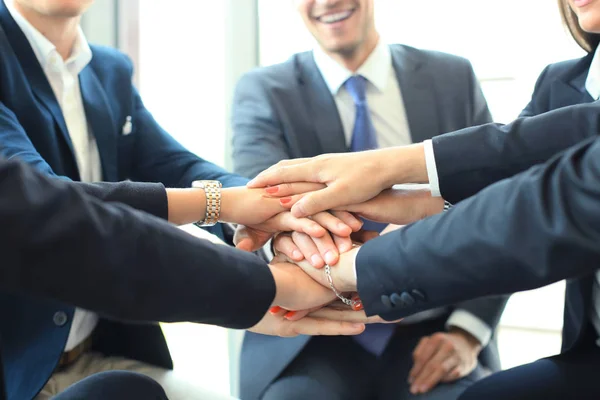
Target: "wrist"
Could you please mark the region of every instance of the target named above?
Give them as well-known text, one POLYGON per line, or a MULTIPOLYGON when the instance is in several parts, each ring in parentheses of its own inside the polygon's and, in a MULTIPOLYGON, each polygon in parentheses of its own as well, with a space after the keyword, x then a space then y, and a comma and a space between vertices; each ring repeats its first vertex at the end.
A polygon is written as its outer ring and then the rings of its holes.
POLYGON ((482 344, 477 338, 467 331, 461 328, 455 326, 451 326, 448 331, 449 334, 460 338, 464 340, 468 343, 471 348, 478 352, 480 352, 482 348, 482 344))
POLYGON ((331 268, 333 283, 337 290, 341 292, 357 292, 357 282, 355 270, 355 259, 360 247, 356 246, 351 250, 340 255, 340 262, 331 268))
POLYGON ((289 285, 290 276, 284 270, 280 268, 275 264, 269 264, 268 266, 275 282, 276 289, 275 296, 273 300, 272 305, 285 305, 289 303, 290 297, 294 296, 289 292, 289 288, 293 288, 291 289, 294 290, 294 285, 289 285))
POLYGON ((237 214, 240 210, 239 211, 239 207, 243 205, 243 201, 239 201, 241 193, 245 188, 243 187, 232 187, 228 188, 223 188, 221 191, 221 208, 220 221, 224 222, 235 223, 241 223, 237 214))
POLYGON ((178 225, 190 224, 201 220, 205 218, 206 210, 206 195, 204 190, 192 188, 190 189, 167 189, 168 209, 168 218, 169 222, 178 225))
POLYGON ((396 184, 405 183, 428 183, 427 169, 425 157, 425 152, 423 142, 411 145, 386 149, 386 153, 384 157, 385 168, 381 168, 384 173, 384 188, 389 188, 396 184))

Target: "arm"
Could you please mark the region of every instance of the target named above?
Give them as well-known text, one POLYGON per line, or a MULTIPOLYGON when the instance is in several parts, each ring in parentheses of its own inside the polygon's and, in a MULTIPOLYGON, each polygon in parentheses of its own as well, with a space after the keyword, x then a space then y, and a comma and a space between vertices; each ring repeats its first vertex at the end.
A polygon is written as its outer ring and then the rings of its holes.
POLYGON ((366 243, 359 252, 356 260, 359 293, 368 313, 381 315, 387 319, 395 319, 430 308, 478 297, 531 289, 561 280, 595 272, 600 261, 600 214, 598 208, 600 191, 600 139, 590 139, 543 165, 489 187, 476 196, 462 202, 446 213, 434 216, 366 243), (419 291, 423 296, 407 307, 393 307, 382 304, 382 296, 419 291), (383 258, 383 249, 391 253, 383 258))
POLYGON ((277 112, 271 101, 270 95, 265 89, 257 72, 252 72, 243 76, 237 84, 233 100, 232 113, 234 171, 248 178, 252 178, 265 169, 282 160, 291 158, 284 136, 281 123, 278 117, 277 112))
POLYGON ((544 162, 556 154, 590 137, 596 136, 600 130, 600 106, 594 103, 563 108, 534 117, 522 118, 503 126, 492 124, 466 129, 433 138, 433 145, 442 196, 451 203, 455 203, 476 193, 488 185, 521 172, 536 164, 544 162))
POLYGON ((330 290, 316 283, 295 266, 283 262, 268 266, 251 254, 195 238, 157 219, 122 206, 103 203, 85 194, 78 185, 47 178, 18 163, 0 161, 0 223, 7 228, 0 231, 0 241, 3 245, 3 261, 0 265, 0 286, 3 290, 25 292, 38 296, 46 296, 118 318, 136 321, 191 321, 237 328, 247 328, 262 320, 254 329, 269 334, 354 334, 362 332, 363 326, 311 319, 303 323, 262 319, 268 307, 274 304, 293 309, 319 306, 335 299, 330 290))

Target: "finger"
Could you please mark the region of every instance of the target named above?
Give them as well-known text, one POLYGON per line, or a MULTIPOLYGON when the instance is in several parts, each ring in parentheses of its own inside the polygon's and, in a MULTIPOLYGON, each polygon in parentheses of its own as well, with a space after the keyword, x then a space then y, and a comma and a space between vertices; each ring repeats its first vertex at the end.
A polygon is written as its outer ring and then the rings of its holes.
POLYGON ((329 212, 321 212, 316 214, 311 217, 312 220, 318 223, 324 228, 329 231, 337 235, 341 236, 345 236, 349 237, 352 232, 352 227, 347 224, 341 219, 329 212))
POLYGON ((299 248, 295 244, 290 235, 286 234, 280 234, 274 239, 273 244, 273 248, 276 253, 280 253, 284 255, 293 261, 300 261, 304 259, 303 255, 299 248))
POLYGON ((440 352, 440 357, 447 357, 444 359, 432 359, 431 362, 432 366, 431 369, 426 368, 423 372, 424 379, 420 382, 418 378, 411 387, 415 391, 412 393, 426 393, 432 389, 441 382, 443 378, 453 370, 458 364, 458 358, 452 356, 448 353, 440 352))
POLYGON ((295 204, 293 206, 291 210, 293 215, 299 218, 311 215, 327 210, 332 209, 340 205, 340 199, 344 199, 344 193, 340 190, 340 186, 336 184, 332 184, 326 188, 306 194, 295 204))
POLYGON ((332 320, 351 322, 368 324, 369 323, 378 323, 385 322, 381 318, 377 316, 367 317, 365 311, 355 311, 350 308, 344 304, 345 310, 338 309, 326 307, 319 310, 313 312, 309 314, 309 316, 317 318, 332 320))
POLYGON ((435 354, 428 360, 415 378, 411 386, 411 392, 414 394, 427 392, 434 386, 449 372, 453 369, 455 365, 448 369, 446 364, 443 362, 447 359, 452 357, 452 350, 444 343, 435 347, 437 347, 435 354))
POLYGON ((305 259, 315 268, 321 268, 325 265, 325 261, 323 259, 320 254, 321 254, 314 239, 307 235, 303 233, 297 232, 292 232, 292 238, 294 243, 302 254, 305 259))
POLYGON ((272 234, 255 230, 239 224, 234 234, 233 242, 238 249, 250 252, 254 251, 264 246, 272 234))
POLYGON ((293 231, 302 232, 312 237, 323 237, 327 232, 323 227, 316 222, 308 218, 296 218, 289 212, 282 212, 267 221, 263 226, 274 232, 280 232, 293 231))
POLYGON ((289 331, 293 336, 300 335, 309 335, 313 336, 322 335, 356 335, 362 333, 365 328, 364 324, 338 321, 334 321, 309 317, 306 317, 297 321, 290 321, 289 331))
POLYGON ((307 194, 297 194, 299 195, 288 196, 279 198, 279 205, 285 209, 287 210, 291 210, 291 209, 299 200, 303 198, 307 194))
POLYGON ((313 312, 323 307, 321 306, 319 307, 315 307, 311 309, 306 310, 294 311, 289 311, 289 312, 285 314, 285 318, 291 321, 294 321, 299 320, 303 318, 312 312, 313 312))
POLYGON ((363 225, 363 221, 359 218, 350 212, 344 211, 331 211, 331 213, 352 229, 352 232, 356 232, 360 230, 363 225))
POLYGON ((413 352, 413 366, 409 374, 409 382, 413 383, 415 380, 421 373, 423 369, 436 352, 439 346, 439 342, 431 337, 423 337, 413 352))
POLYGON ((317 177, 317 169, 314 162, 310 163, 308 157, 303 159, 285 160, 281 161, 273 166, 262 172, 248 183, 247 186, 251 188, 258 188, 278 185, 283 183, 306 182, 318 182, 317 177))
POLYGON ((320 183, 298 182, 293 183, 286 183, 274 186, 271 186, 264 189, 266 196, 271 197, 284 197, 296 195, 311 192, 317 190, 323 189, 326 185, 320 183))
POLYGON ((453 370, 444 377, 442 378, 442 382, 449 383, 449 382, 453 382, 457 380, 461 377, 461 369, 460 365, 457 365, 453 370))
POLYGON ((332 235, 335 246, 336 246, 339 253, 344 253, 352 249, 353 243, 352 244, 352 239, 349 237, 341 237, 343 236, 332 235))

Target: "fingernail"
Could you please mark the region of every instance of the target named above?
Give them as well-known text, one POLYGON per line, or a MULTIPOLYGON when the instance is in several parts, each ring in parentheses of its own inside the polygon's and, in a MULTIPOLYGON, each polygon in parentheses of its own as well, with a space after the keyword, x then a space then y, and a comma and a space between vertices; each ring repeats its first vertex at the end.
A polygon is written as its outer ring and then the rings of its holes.
POLYGON ((249 182, 247 182, 246 186, 250 186, 254 184, 255 183, 255 179, 250 180, 249 182))
POLYGON ((271 307, 269 311, 271 314, 275 314, 279 313, 280 310, 281 312, 281 307, 277 306, 272 306, 274 307, 271 307))
POLYGON ((355 311, 360 311, 364 309, 362 302, 360 298, 354 298, 355 302, 352 306, 352 309, 355 311))
POLYGON ((296 311, 290 311, 285 314, 285 318, 288 319, 292 318, 296 315, 296 311))
POLYGON ((301 260, 303 257, 300 251, 296 250, 295 249, 292 253, 292 257, 297 260, 301 260))
POLYGON ((416 386, 411 386, 410 388, 410 392, 413 394, 417 394, 417 390, 416 386))
POLYGON ((264 190, 268 193, 271 194, 277 193, 279 191, 279 187, 277 186, 273 186, 272 187, 268 187, 264 190))
POLYGON ((290 202, 291 202, 292 198, 290 197, 283 197, 285 198, 281 198, 280 201, 281 204, 286 204, 290 202))
POLYGON ((341 222, 337 224, 337 228, 341 230, 344 229, 348 228, 347 227, 347 225, 341 222))
POLYGON ((416 389, 421 393, 423 393, 427 392, 427 387, 425 386, 421 386, 416 389))
POLYGON ((364 324, 360 323, 353 323, 352 326, 353 328, 360 329, 364 327, 364 324))
POLYGON ((317 256, 316 254, 311 257, 311 261, 312 265, 316 267, 319 266, 322 260, 321 259, 318 255, 317 256))
POLYGON ((340 252, 343 253, 350 250, 352 245, 345 242, 341 244, 338 249, 339 249, 340 252))
POLYGON ((325 255, 325 259, 326 263, 331 265, 332 264, 336 261, 337 257, 337 253, 336 255, 333 251, 327 251, 325 255))
POLYGON ((413 382, 413 378, 411 377, 409 377, 407 381, 410 386, 413 382))

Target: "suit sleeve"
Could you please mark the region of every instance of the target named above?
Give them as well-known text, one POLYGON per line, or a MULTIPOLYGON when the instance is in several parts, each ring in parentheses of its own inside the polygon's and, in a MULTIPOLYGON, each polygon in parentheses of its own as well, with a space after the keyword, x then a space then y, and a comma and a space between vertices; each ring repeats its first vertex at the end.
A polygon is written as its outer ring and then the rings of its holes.
POLYGON ((485 187, 497 181, 514 175, 527 169, 536 164, 543 163, 558 153, 590 137, 597 136, 600 128, 600 104, 596 103, 566 107, 537 116, 518 119, 508 125, 490 124, 469 128, 438 136, 433 138, 433 145, 441 193, 444 198, 454 204, 478 192, 485 187))
POLYGON ((265 169, 282 160, 291 158, 278 115, 276 110, 272 103, 270 94, 265 90, 259 75, 254 71, 242 77, 238 83, 235 91, 232 110, 233 144, 233 153, 234 171, 248 178, 253 178, 265 169))
POLYGON ((358 289, 368 314, 378 314, 389 320, 400 318, 430 308, 488 295, 495 295, 537 288, 563 279, 576 277, 595 272, 600 260, 600 138, 591 138, 546 162, 514 177, 494 184, 471 198, 463 201, 447 212, 434 216, 368 242, 357 254, 358 289), (413 304, 399 303, 395 305, 388 301, 395 293, 397 297, 405 293, 413 298, 413 304))
POLYGON ((0 287, 5 290, 52 298, 119 319, 138 321, 190 321, 236 328, 246 328, 255 324, 264 314, 274 298, 275 288, 272 276, 265 263, 252 254, 198 239, 150 216, 121 205, 104 203, 87 195, 75 184, 45 177, 18 163, 2 161, 0 165, 0 223, 5 229, 0 230, 0 241, 3 245, 3 261, 0 265, 0 287))

